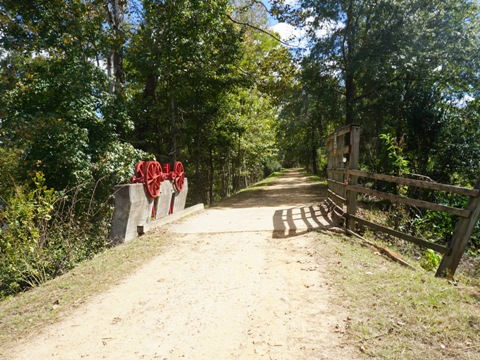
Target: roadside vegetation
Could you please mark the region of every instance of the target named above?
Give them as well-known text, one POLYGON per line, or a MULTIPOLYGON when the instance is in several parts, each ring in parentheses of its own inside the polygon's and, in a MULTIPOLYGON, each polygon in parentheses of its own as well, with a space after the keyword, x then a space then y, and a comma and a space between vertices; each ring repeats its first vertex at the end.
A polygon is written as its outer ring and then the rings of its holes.
POLYGON ((80 264, 73 270, 61 276, 40 285, 28 291, 7 298, 0 301, 0 353, 5 350, 7 344, 11 344, 16 340, 37 333, 42 327, 56 322, 84 303, 113 286, 163 251, 164 243, 161 232, 157 232, 150 235, 141 237, 132 242, 115 247, 98 254, 91 259, 80 264))
MULTIPOLYGON (((201 202, 211 206, 282 168, 304 167, 318 176, 326 169, 325 138, 338 127, 355 123, 361 125, 360 168, 384 174, 419 176, 443 183, 472 187, 480 174, 480 102, 479 63, 480 4, 470 0, 393 0, 269 1, 269 6, 254 0, 123 0, 53 0, 49 2, 26 0, 0 0, 0 299, 17 294, 63 274, 112 246, 108 239, 114 185, 128 182, 137 161, 156 158, 161 164, 182 160, 190 184, 189 205, 201 202), (286 46, 272 30, 272 18, 305 34, 299 46, 286 46)), ((373 204, 387 223, 406 224, 410 230, 447 244, 455 219, 416 209, 390 208, 373 204)), ((465 199, 425 193, 419 197, 449 205, 462 205, 465 199)), ((479 257, 480 230, 478 225, 468 250, 471 257, 479 257)), ((433 252, 420 253, 425 268, 433 267, 439 257, 433 252)))
MULTIPOLYGON (((356 237, 337 233, 319 233, 318 238, 318 245, 321 249, 319 261, 326 262, 334 283, 338 289, 338 302, 348 309, 349 317, 338 326, 338 332, 347 336, 347 341, 355 346, 359 352, 359 357, 389 359, 480 359, 480 307, 480 262, 476 253, 467 252, 462 259, 454 279, 436 278, 435 272, 441 258, 438 254, 402 240, 370 231, 361 232, 367 242, 356 237), (400 264, 383 255, 378 248, 388 249, 411 266, 409 267, 400 264)), ((376 204, 370 201, 361 203, 358 210, 364 216, 386 224, 389 217, 394 217, 394 213, 383 207, 384 203, 376 204)), ((326 186, 324 178, 316 176, 308 176, 309 180, 326 186)))
POLYGON ((384 257, 374 248, 370 247, 354 237, 330 235, 327 241, 322 234, 320 240, 322 247, 327 243, 326 251, 333 252, 329 257, 329 270, 334 274, 336 283, 340 287, 339 301, 348 309, 349 317, 338 330, 349 335, 349 340, 365 358, 400 359, 480 359, 480 310, 478 306, 480 299, 480 280, 467 274, 460 268, 454 281, 435 277, 433 272, 424 270, 421 266, 421 262, 411 258, 406 258, 415 270, 403 266, 384 257))

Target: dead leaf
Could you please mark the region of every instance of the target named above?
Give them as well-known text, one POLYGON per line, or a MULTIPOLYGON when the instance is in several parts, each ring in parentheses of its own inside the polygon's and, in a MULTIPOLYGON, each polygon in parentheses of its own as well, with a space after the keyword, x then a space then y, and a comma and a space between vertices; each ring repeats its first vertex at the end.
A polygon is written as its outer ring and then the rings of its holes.
POLYGON ((112 320, 111 324, 114 325, 118 323, 122 320, 120 317, 116 317, 112 320))

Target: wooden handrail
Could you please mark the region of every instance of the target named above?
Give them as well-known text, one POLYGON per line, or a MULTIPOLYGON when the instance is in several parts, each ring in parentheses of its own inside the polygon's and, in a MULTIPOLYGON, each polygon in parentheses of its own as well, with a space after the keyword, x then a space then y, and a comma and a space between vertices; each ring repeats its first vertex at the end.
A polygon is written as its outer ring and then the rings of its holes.
POLYGON ((410 179, 402 177, 387 175, 364 171, 358 170, 354 170, 350 169, 346 170, 347 174, 362 177, 396 183, 396 184, 412 186, 434 190, 441 191, 446 191, 452 193, 468 196, 478 197, 480 193, 479 189, 473 189, 462 187, 421 180, 410 179))
POLYGON ((444 205, 436 204, 430 202, 409 198, 404 197, 397 195, 390 194, 376 190, 368 189, 358 186, 349 185, 345 187, 347 190, 374 196, 389 200, 391 201, 419 207, 426 208, 430 210, 439 211, 450 213, 458 216, 467 218, 472 213, 468 210, 456 208, 444 205))
POLYGON ((369 227, 374 230, 383 232, 396 237, 415 244, 431 249, 440 253, 444 254, 448 253, 449 249, 445 246, 430 242, 424 239, 418 238, 395 230, 369 221, 359 217, 352 215, 346 215, 346 216, 353 219, 360 224, 369 227))

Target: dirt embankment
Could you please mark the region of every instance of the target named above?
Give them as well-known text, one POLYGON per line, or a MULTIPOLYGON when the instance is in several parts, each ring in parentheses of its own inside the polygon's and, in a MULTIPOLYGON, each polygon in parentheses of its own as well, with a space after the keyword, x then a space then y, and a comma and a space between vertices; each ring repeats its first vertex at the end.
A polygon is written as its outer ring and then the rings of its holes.
POLYGON ((8 354, 13 359, 274 359, 326 359, 355 358, 357 353, 345 343, 342 330, 347 322, 348 315, 336 299, 335 289, 322 259, 321 235, 310 230, 332 226, 323 216, 325 210, 321 205, 326 189, 312 185, 297 171, 289 171, 268 186, 236 197, 218 206, 169 226, 166 233, 168 240, 164 252, 121 283, 90 301, 62 321, 47 328, 35 338, 26 339, 8 354))

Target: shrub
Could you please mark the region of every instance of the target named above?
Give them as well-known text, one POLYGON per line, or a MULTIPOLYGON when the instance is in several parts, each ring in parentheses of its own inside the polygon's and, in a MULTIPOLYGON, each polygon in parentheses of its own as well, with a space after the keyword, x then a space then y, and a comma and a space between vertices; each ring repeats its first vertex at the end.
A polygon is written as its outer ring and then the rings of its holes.
POLYGON ((15 186, 14 194, 8 200, 4 209, 0 211, 0 221, 3 225, 0 231, 0 298, 14 294, 44 282, 61 274, 72 268, 76 263, 89 258, 106 248, 109 244, 108 237, 108 226, 112 209, 108 202, 101 203, 94 200, 94 192, 85 196, 95 185, 85 183, 72 189, 57 193, 45 186, 45 178, 42 172, 36 172, 33 180, 34 186, 30 191, 26 186, 15 186))
POLYGON ((48 278, 48 269, 52 266, 50 258, 44 256, 45 239, 43 235, 50 219, 56 197, 52 189, 47 189, 44 185, 45 180, 42 173, 37 172, 33 179, 35 186, 33 190, 28 191, 24 187, 16 185, 13 194, 8 200, 4 209, 0 211, 0 219, 2 226, 0 233, 0 297, 15 293, 27 287, 35 285, 44 281, 48 278))

